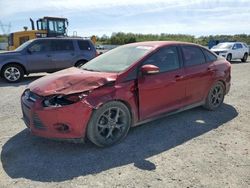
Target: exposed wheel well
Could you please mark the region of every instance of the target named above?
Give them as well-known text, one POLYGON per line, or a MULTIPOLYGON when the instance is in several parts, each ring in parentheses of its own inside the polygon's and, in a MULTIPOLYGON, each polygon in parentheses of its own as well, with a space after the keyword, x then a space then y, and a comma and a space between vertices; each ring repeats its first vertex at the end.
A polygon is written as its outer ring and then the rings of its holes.
POLYGON ((23 70, 25 75, 28 74, 27 70, 26 69, 22 64, 14 62, 9 62, 11 63, 8 63, 2 66, 1 70, 0 71, 1 75, 2 73, 2 71, 6 66, 11 65, 16 65, 20 66, 23 70))

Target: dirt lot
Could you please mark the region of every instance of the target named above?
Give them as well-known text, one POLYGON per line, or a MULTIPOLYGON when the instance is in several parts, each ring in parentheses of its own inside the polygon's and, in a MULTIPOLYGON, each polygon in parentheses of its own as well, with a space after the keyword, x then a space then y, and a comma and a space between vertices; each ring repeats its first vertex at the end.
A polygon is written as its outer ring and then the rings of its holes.
POLYGON ((21 118, 21 112, 19 99, 22 92, 28 83, 37 78, 37 76, 26 78, 21 84, 7 84, 0 80, 0 124, 1 130, 0 134, 1 154, 0 177, 0 187, 99 187, 217 187, 240 187, 245 188, 250 186, 250 107, 250 62, 246 63, 234 62, 232 66, 232 87, 230 93, 225 99, 225 104, 217 111, 213 112, 207 111, 200 107, 149 123, 131 130, 127 138, 121 143, 111 148, 101 149, 96 147, 90 143, 84 144, 77 144, 58 142, 35 137, 29 134, 21 118))

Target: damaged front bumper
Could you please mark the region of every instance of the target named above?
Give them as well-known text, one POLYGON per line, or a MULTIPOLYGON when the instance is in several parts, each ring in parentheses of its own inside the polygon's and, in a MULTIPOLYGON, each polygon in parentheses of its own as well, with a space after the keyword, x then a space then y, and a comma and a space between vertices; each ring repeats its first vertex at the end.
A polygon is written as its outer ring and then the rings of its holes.
POLYGON ((76 139, 82 139, 85 137, 86 129, 87 125, 92 113, 92 107, 87 104, 84 99, 72 104, 63 106, 58 106, 44 107, 44 97, 39 96, 34 93, 30 92, 30 96, 26 96, 25 91, 21 97, 21 104, 23 115, 23 119, 26 125, 34 135, 48 138, 57 139, 69 140, 76 139))

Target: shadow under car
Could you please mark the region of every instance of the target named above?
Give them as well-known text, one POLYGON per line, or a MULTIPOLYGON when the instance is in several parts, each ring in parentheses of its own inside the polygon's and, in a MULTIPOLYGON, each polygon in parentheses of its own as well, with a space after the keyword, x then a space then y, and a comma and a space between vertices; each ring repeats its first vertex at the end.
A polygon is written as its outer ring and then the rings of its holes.
POLYGON ((238 114, 236 110, 232 105, 224 104, 216 111, 208 111, 200 107, 174 115, 159 119, 131 129, 126 139, 119 144, 106 148, 98 148, 88 142, 85 144, 76 144, 64 142, 58 142, 37 137, 31 135, 27 129, 22 131, 10 139, 3 145, 1 155, 1 162, 6 173, 12 178, 24 178, 36 181, 45 182, 59 182, 75 178, 76 177, 103 172, 103 171, 128 164, 134 164, 134 166, 143 170, 152 170, 157 167, 151 162, 147 161, 147 158, 160 154, 186 142, 192 139, 208 132, 235 118, 238 114))

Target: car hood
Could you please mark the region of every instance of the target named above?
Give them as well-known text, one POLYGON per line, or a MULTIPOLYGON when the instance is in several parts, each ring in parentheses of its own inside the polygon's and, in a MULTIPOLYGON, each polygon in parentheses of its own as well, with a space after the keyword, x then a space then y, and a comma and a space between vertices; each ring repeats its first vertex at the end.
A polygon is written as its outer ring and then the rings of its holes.
POLYGON ((115 81, 117 77, 117 73, 94 72, 82 70, 78 68, 72 67, 73 68, 66 69, 43 77, 29 84, 28 88, 33 92, 41 96, 47 96, 57 94, 62 94, 66 95, 74 93, 82 92, 92 90, 111 82, 115 81))
POLYGON ((0 56, 4 56, 13 55, 18 55, 22 54, 18 51, 1 51, 0 54, 0 56))
POLYGON ((211 51, 215 52, 228 51, 231 49, 211 49, 211 51))

